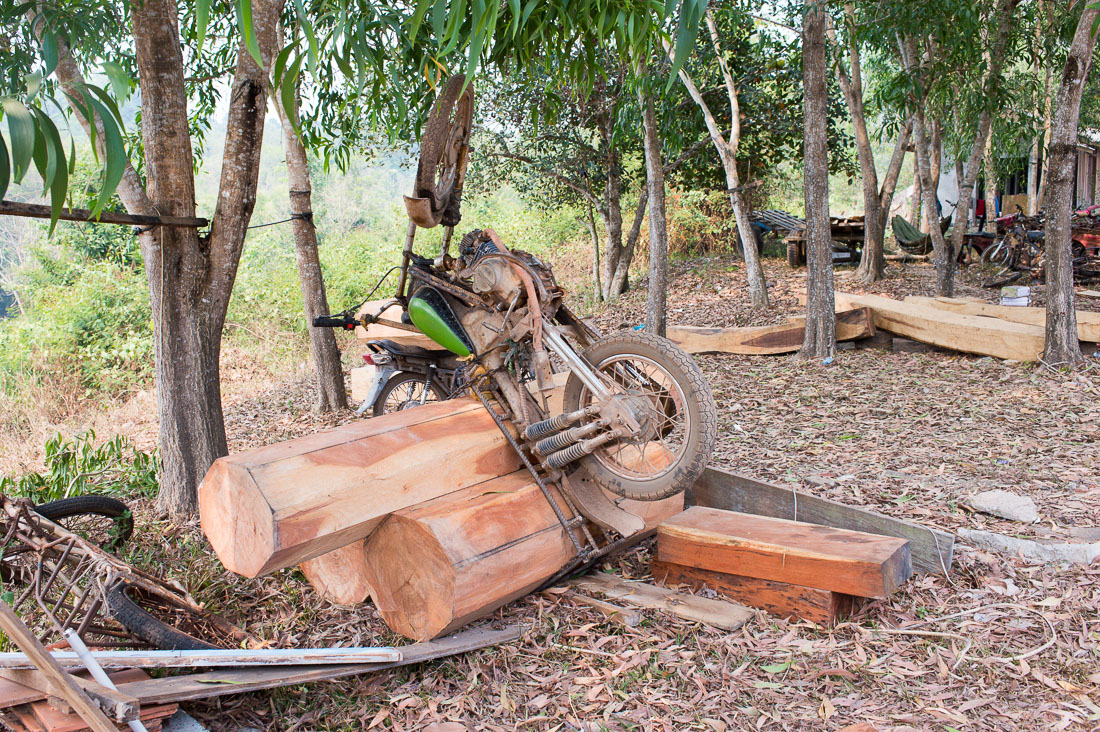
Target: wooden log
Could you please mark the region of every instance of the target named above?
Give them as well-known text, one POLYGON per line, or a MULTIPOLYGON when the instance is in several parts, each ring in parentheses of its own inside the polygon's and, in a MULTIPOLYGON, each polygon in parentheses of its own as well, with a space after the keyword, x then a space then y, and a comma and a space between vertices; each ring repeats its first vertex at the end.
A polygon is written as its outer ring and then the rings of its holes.
POLYGON ((695 506, 663 522, 657 532, 658 561, 787 583, 864 597, 885 598, 912 574, 908 545, 905 540, 798 522, 695 506))
MULTIPOLYGON (((138 700, 92 680, 78 675, 69 676, 109 718, 117 722, 125 722, 138 718, 139 706, 138 700)), ((21 689, 33 693, 37 692, 37 696, 26 700, 29 702, 38 701, 49 697, 60 698, 59 691, 41 671, 34 670, 33 664, 26 669, 16 669, 8 668, 0 669, 0 677, 5 685, 5 692, 15 692, 17 697, 22 696, 17 690, 21 689)), ((148 678, 148 674, 136 669, 111 673, 110 677, 113 682, 120 683, 148 678)), ((0 700, 0 706, 11 706, 7 700, 0 700)))
POLYGON ((745 513, 793 520, 906 539, 909 543, 911 558, 914 568, 929 573, 947 574, 951 566, 955 536, 951 533, 876 513, 863 508, 843 504, 737 474, 721 468, 708 467, 692 488, 688 500, 689 504, 745 513))
MULTIPOLYGON (((700 353, 715 352, 750 355, 757 354, 777 354, 798 351, 802 346, 805 329, 805 317, 799 316, 788 319, 787 323, 768 326, 737 328, 709 328, 689 326, 670 326, 667 330, 668 338, 689 353, 700 353)), ((875 335, 875 329, 870 311, 865 308, 854 308, 837 313, 837 340, 842 341, 869 337, 875 335)))
POLYGON ((668 584, 686 585, 695 590, 711 589, 734 601, 752 607, 761 609, 780 617, 795 617, 830 627, 852 612, 855 598, 846 594, 772 581, 685 566, 661 561, 653 561, 652 570, 653 577, 668 584))
MULTIPOLYGON (((1046 308, 1007 306, 958 298, 907 296, 903 302, 929 306, 938 309, 965 315, 980 316, 1041 327, 1045 327, 1046 317, 1046 308)), ((1100 312, 1077 310, 1078 339, 1094 343, 1100 341, 1100 312)))
POLYGON ((360 539, 346 546, 301 563, 300 567, 308 580, 321 597, 331 603, 343 606, 355 606, 368 600, 371 592, 364 570, 364 555, 365 539, 360 539))
POLYGON ((262 447, 217 460, 200 485, 199 498, 202 528, 222 563, 233 572, 252 577, 297 564, 365 538, 390 513, 518 469, 520 461, 483 407, 476 400, 459 398, 354 423, 279 444, 262 447))
MULTIPOLYGON (((548 501, 526 471, 519 471, 392 514, 368 539, 365 552, 367 578, 378 613, 394 632, 420 640, 444 634, 490 612, 534 590, 573 560, 577 551, 559 522, 548 501)), ((683 508, 683 494, 647 505, 649 529, 683 508)), ((628 510, 639 501, 619 504, 628 510)))
POLYGON ((574 587, 591 592, 596 592, 635 606, 661 610, 685 620, 699 622, 726 630, 737 630, 753 616, 753 612, 744 606, 722 600, 695 596, 677 592, 640 581, 631 581, 615 575, 598 572, 571 581, 574 587))
POLYGON ((1038 359, 1044 349, 1045 333, 1042 327, 950 312, 926 305, 900 301, 877 295, 853 295, 836 291, 836 308, 870 307, 873 312, 875 327, 912 339, 953 350, 1014 360, 1029 361, 1038 359))

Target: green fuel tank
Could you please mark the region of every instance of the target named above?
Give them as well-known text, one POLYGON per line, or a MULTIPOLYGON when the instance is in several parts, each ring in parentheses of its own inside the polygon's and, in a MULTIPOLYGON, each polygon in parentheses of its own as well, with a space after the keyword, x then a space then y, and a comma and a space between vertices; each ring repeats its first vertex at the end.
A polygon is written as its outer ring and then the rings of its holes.
POLYGON ((408 300, 408 311, 410 319, 423 333, 439 345, 461 357, 469 357, 473 350, 473 345, 445 299, 438 291, 430 287, 422 287, 408 300))

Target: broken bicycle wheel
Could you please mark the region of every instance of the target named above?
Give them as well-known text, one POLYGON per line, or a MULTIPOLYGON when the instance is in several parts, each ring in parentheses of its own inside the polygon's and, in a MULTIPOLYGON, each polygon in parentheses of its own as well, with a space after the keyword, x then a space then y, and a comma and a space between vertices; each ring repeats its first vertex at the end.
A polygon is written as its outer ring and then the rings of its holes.
POLYGON ((467 159, 468 145, 472 129, 474 98, 472 81, 467 85, 465 75, 459 74, 448 78, 433 106, 428 120, 423 130, 415 187, 416 197, 405 197, 408 214, 417 226, 431 228, 441 223, 447 226, 455 226, 460 220, 461 193, 467 159))

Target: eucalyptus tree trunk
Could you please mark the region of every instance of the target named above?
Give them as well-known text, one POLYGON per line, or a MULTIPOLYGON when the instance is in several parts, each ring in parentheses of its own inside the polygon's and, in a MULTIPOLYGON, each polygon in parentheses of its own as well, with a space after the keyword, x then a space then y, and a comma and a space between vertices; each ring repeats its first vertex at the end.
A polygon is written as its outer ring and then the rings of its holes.
POLYGON ((720 47, 718 31, 711 12, 707 9, 705 17, 720 69, 722 73, 731 109, 731 123, 728 140, 719 128, 715 117, 702 95, 685 69, 680 68, 679 77, 702 112, 712 141, 720 156, 725 174, 733 213, 743 250, 750 298, 754 308, 765 309, 770 305, 764 272, 742 192, 742 187, 737 165, 737 158, 740 139, 740 111, 737 87, 720 47))
POLYGON ((897 184, 904 162, 912 131, 912 121, 908 120, 899 132, 888 168, 882 183, 880 193, 880 219, 884 237, 886 227, 890 221, 890 215, 897 184))
POLYGON ((596 301, 603 301, 604 297, 601 273, 601 262, 599 236, 593 211, 593 205, 590 199, 586 201, 587 218, 586 223, 593 245, 593 264, 592 268, 593 284, 596 301))
MULTIPOLYGON (((309 335, 317 385, 316 412, 328 412, 346 408, 348 404, 344 383, 340 352, 332 328, 312 328, 313 317, 328 314, 329 308, 320 261, 311 201, 312 189, 307 153, 291 122, 286 109, 281 116, 289 184, 289 198, 296 257, 307 329, 309 335)), ((294 102, 296 107, 300 104, 296 94, 294 102)))
POLYGON ((807 223, 807 310, 804 340, 800 355, 804 359, 832 357, 836 350, 836 332, 832 253, 828 195, 827 108, 825 34, 825 15, 822 0, 805 4, 802 38, 804 86, 804 186, 807 223))
MULTIPOLYGON (((1045 208, 1045 191, 1048 171, 1047 167, 1052 136, 1052 89, 1053 85, 1052 72, 1052 66, 1048 59, 1044 59, 1044 77, 1043 98, 1044 102, 1043 115, 1043 126, 1041 156, 1039 171, 1039 180, 1036 198, 1038 208, 1045 208)), ((1038 5, 1040 19, 1037 25, 1037 33, 1045 30, 1050 32, 1049 26, 1044 25, 1049 19, 1047 0, 1039 0, 1038 5)))
POLYGON ((629 269, 640 232, 648 200, 648 190, 642 190, 630 229, 624 238, 622 208, 622 177, 620 156, 615 145, 613 123, 606 119, 601 126, 601 133, 609 151, 607 164, 608 170, 605 185, 603 209, 601 213, 604 220, 606 237, 604 253, 603 296, 605 300, 614 300, 629 288, 629 269))
MULTIPOLYGON (((243 46, 239 50, 231 93, 218 201, 208 235, 200 237, 195 228, 149 227, 139 233, 152 309, 157 403, 160 438, 160 490, 157 503, 176 517, 187 516, 195 511, 198 485, 213 460, 227 453, 220 392, 220 339, 248 222, 254 207, 266 104, 267 69, 276 51, 276 24, 282 9, 278 0, 257 0, 253 4, 254 29, 265 66, 262 70, 243 46)), ((128 161, 116 192, 130 214, 195 217, 195 186, 178 20, 180 11, 174 0, 147 0, 131 8, 135 55, 142 93, 141 131, 145 155, 145 183, 128 161)), ((78 97, 84 80, 63 39, 55 72, 61 87, 78 97)), ((102 124, 75 116, 103 154, 102 124)))
MULTIPOLYGON (((916 136, 916 159, 922 197, 922 208, 933 245, 933 260, 937 277, 937 291, 940 296, 952 297, 954 289, 954 259, 951 255, 940 227, 937 203, 938 178, 933 178, 933 152, 928 133, 924 107, 925 99, 918 98, 914 100, 914 129, 916 136)), ((907 38, 900 46, 902 61, 907 73, 914 74, 917 62, 916 44, 912 38, 907 38)))
POLYGON ((1083 10, 1065 64, 1056 103, 1048 164, 1049 185, 1047 191, 1050 201, 1045 240, 1045 271, 1047 287, 1046 338, 1043 360, 1049 365, 1074 365, 1083 360, 1078 339, 1073 282, 1070 215, 1074 205, 1073 196, 1078 125, 1082 94, 1091 64, 1096 38, 1092 30, 1100 14, 1100 8, 1090 3, 1083 10))
MULTIPOLYGON (((846 19, 851 29, 848 35, 848 71, 841 62, 837 64, 837 77, 851 116, 860 170, 864 205, 864 220, 865 234, 860 264, 857 270, 857 277, 866 284, 881 280, 885 273, 884 239, 885 227, 881 208, 882 203, 873 151, 867 127, 863 98, 860 49, 854 31, 856 23, 854 8, 852 2, 847 2, 844 7, 846 19)), ((829 38, 835 45, 840 46, 836 34, 827 17, 826 31, 829 38)))
MULTIPOLYGON (((922 189, 917 156, 916 145, 914 145, 914 153, 913 168, 914 178, 913 187, 909 201, 909 208, 907 219, 911 224, 919 230, 923 230, 923 218, 921 214, 922 189)), ((915 120, 914 122, 914 133, 915 131, 915 120)))
MULTIPOLYGON (((153 315, 158 409, 162 468, 158 504, 178 517, 193 513, 197 504, 197 488, 211 462, 227 453, 220 389, 220 354, 221 336, 247 228, 255 203, 266 106, 269 65, 277 49, 277 24, 282 8, 273 0, 253 1, 253 27, 266 68, 257 65, 243 43, 238 50, 236 69, 231 91, 218 199, 208 236, 202 240, 193 229, 157 227, 142 242, 153 315)), ((142 98, 142 135, 145 151, 148 197, 159 214, 195 216, 195 191, 177 5, 173 0, 146 0, 131 9, 142 98)))
POLYGON ((991 125, 991 113, 989 107, 999 96, 1002 78, 1002 69, 1005 50, 1010 31, 1012 18, 1019 0, 1000 0, 996 9, 997 25, 992 46, 988 54, 988 66, 982 89, 987 104, 980 114, 971 149, 959 182, 958 200, 954 217, 951 244, 949 253, 951 281, 948 286, 953 292, 953 278, 957 253, 961 251, 970 216, 970 202, 981 166, 991 125))
MULTIPOLYGON (((993 152, 992 135, 987 137, 983 163, 985 179, 985 195, 987 219, 992 222, 997 218, 996 202, 998 190, 998 173, 993 152)), ((992 226, 995 231, 995 222, 992 226)))
POLYGON ((649 204, 649 283, 645 321, 646 331, 662 337, 666 335, 666 308, 668 275, 668 246, 665 195, 665 177, 662 158, 661 144, 652 95, 639 87, 639 100, 643 113, 644 142, 649 204))

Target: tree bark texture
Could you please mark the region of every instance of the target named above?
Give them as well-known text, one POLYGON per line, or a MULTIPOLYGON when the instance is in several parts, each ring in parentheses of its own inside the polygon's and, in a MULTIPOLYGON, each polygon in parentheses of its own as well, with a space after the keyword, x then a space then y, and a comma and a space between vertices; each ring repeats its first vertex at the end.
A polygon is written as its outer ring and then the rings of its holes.
POLYGON ((720 69, 722 73, 731 109, 731 125, 727 139, 718 126, 716 119, 699 90, 685 69, 680 69, 679 76, 685 87, 702 112, 712 141, 716 148, 722 161, 728 187, 731 205, 743 249, 750 299, 754 308, 767 309, 769 301, 764 273, 754 234, 749 221, 737 165, 737 158, 740 140, 740 113, 737 87, 720 47, 718 31, 712 13, 708 10, 705 17, 720 69))
POLYGON ((962 250, 964 236, 969 224, 971 200, 976 183, 990 130, 992 117, 988 106, 998 99, 1001 85, 1004 54, 1010 32, 1012 19, 1019 0, 1001 0, 996 7, 996 29, 992 46, 988 55, 988 69, 983 84, 983 94, 988 103, 980 115, 968 158, 963 169, 963 176, 959 182, 958 199, 954 216, 951 244, 949 249, 946 275, 949 279, 946 293, 941 283, 941 295, 950 296, 954 289, 954 271, 956 267, 956 254, 962 250))
POLYGON ((904 162, 912 131, 912 120, 906 122, 899 132, 888 168, 881 185, 880 194, 880 217, 884 238, 886 226, 890 223, 890 215, 897 184, 904 162))
MULTIPOLYGON (((867 126, 863 98, 859 45, 854 33, 856 22, 853 4, 849 1, 845 6, 845 18, 850 27, 848 35, 848 59, 849 67, 847 72, 842 63, 837 63, 837 77, 852 119, 858 159, 861 171, 861 178, 864 206, 865 238, 857 278, 866 283, 873 283, 885 275, 884 240, 884 224, 880 209, 882 204, 873 152, 867 126)), ((831 22, 826 19, 828 36, 835 45, 840 46, 831 22)))
POLYGON ((651 93, 639 88, 639 101, 643 111, 644 142, 649 206, 649 284, 647 299, 645 325, 647 331, 662 337, 666 335, 666 308, 668 273, 668 243, 665 198, 665 183, 660 136, 651 93))
MULTIPOLYGON (((347 401, 339 350, 332 328, 312 328, 313 317, 328 314, 329 309, 321 267, 311 201, 311 181, 307 153, 294 129, 286 110, 280 117, 284 134, 286 163, 288 171, 290 208, 297 264, 303 300, 304 311, 317 383, 316 411, 327 412, 347 408, 347 401)), ((295 106, 299 103, 296 95, 295 106)))
POLYGON ((825 14, 822 2, 810 2, 805 5, 802 34, 804 89, 804 184, 807 225, 807 313, 803 346, 800 355, 804 359, 832 357, 836 349, 836 332, 831 235, 828 195, 827 106, 825 35, 825 14))
MULTIPOLYGON (((197 488, 211 463, 227 451, 220 392, 219 363, 221 334, 246 230, 255 202, 266 101, 267 72, 256 64, 242 43, 230 97, 227 131, 218 200, 209 235, 201 238, 193 229, 158 227, 141 239, 153 314, 161 462, 159 505, 179 517, 195 512, 197 488)), ((164 215, 195 216, 195 190, 177 6, 173 0, 149 0, 132 8, 135 48, 142 91, 142 134, 145 150, 146 190, 154 212, 164 215)), ((266 64, 270 63, 276 49, 276 24, 281 11, 275 0, 253 2, 254 29, 266 64)))
POLYGON ((1082 12, 1065 65, 1055 107, 1048 165, 1049 184, 1046 192, 1049 198, 1045 245, 1045 271, 1047 287, 1046 342, 1043 360, 1049 365, 1073 365, 1083 360, 1078 339, 1073 287, 1071 212, 1074 205, 1073 195, 1079 114, 1083 90, 1091 64, 1096 38, 1092 33, 1093 25, 1100 16, 1100 9, 1090 4, 1082 12))
POLYGON ((586 208, 587 212, 586 225, 589 231, 593 244, 593 266, 592 270, 595 299, 598 301, 603 301, 604 297, 601 273, 601 260, 599 238, 598 232, 595 221, 592 202, 588 199, 586 208))
MULTIPOLYGON (((953 297, 953 279, 954 259, 948 252, 948 247, 940 227, 937 202, 938 180, 938 171, 933 171, 933 163, 934 151, 927 132, 927 124, 924 106, 925 98, 914 99, 914 125, 916 136, 916 158, 922 196, 922 207, 926 224, 930 233, 933 245, 933 260, 937 276, 937 289, 939 296, 953 297)), ((911 37, 902 44, 902 60, 908 74, 916 74, 918 61, 915 43, 911 37)))

